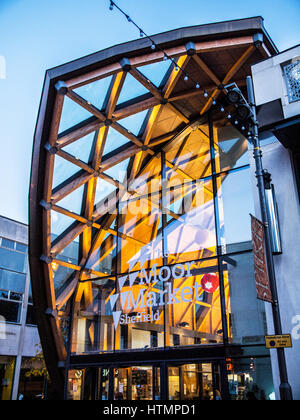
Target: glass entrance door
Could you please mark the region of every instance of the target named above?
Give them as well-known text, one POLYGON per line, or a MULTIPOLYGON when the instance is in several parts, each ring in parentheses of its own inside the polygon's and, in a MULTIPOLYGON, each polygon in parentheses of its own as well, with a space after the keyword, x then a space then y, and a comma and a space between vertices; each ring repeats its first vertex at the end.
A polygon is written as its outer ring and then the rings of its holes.
POLYGON ((213 400, 221 398, 220 387, 220 378, 218 365, 211 363, 197 363, 193 364, 182 364, 178 366, 170 366, 168 370, 169 400, 213 400))
POLYGON ((114 400, 155 400, 160 398, 160 368, 151 366, 133 366, 114 369, 114 385, 113 389, 114 397, 113 395, 114 400))

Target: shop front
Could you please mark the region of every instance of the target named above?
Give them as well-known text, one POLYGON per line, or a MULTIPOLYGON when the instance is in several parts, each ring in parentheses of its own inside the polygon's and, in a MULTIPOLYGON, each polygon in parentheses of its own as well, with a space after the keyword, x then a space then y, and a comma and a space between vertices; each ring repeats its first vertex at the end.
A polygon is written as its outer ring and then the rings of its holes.
POLYGON ((265 304, 256 298, 249 213, 254 214, 251 157, 244 127, 235 125, 234 108, 227 103, 221 85, 237 79, 242 89, 251 64, 273 48, 259 18, 207 26, 202 26, 158 35, 157 39, 178 65, 159 52, 152 52, 138 40, 92 56, 90 64, 80 60, 49 73, 49 85, 45 86, 39 121, 43 129, 36 132, 30 204, 31 265, 34 296, 43 348, 52 379, 68 399, 129 400, 202 400, 247 398, 248 393, 272 395, 269 356, 264 346, 265 324, 265 304), (64 382, 63 373, 57 366, 67 367, 68 377, 64 382), (41 294, 41 283, 34 280, 39 278, 44 278, 45 290, 41 294), (256 39, 265 39, 263 49, 256 39))

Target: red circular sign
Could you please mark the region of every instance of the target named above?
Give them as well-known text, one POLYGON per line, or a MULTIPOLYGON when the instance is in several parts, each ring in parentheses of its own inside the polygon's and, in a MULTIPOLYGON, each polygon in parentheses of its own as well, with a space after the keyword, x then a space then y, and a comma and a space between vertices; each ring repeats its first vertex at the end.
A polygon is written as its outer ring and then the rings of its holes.
POLYGON ((212 273, 208 273, 204 275, 201 280, 201 286, 204 290, 205 291, 209 293, 214 293, 219 287, 219 280, 217 275, 212 273))

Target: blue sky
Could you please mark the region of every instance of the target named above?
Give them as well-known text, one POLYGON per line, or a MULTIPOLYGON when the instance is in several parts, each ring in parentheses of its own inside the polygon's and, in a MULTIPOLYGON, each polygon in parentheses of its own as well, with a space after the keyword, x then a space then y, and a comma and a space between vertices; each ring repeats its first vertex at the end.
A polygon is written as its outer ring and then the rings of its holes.
MULTIPOLYGON (((138 38, 137 30, 117 12, 108 10, 109 0, 0 0, 0 57, 5 57, 6 67, 6 79, 0 79, 0 139, 1 143, 0 166, 0 214, 22 222, 27 223, 29 179, 33 136, 45 70, 66 62, 119 43, 138 38)), ((250 1, 222 0, 208 1, 194 0, 115 0, 149 35, 181 27, 261 15, 265 20, 265 27, 280 51, 300 43, 300 0, 254 0, 250 1)))

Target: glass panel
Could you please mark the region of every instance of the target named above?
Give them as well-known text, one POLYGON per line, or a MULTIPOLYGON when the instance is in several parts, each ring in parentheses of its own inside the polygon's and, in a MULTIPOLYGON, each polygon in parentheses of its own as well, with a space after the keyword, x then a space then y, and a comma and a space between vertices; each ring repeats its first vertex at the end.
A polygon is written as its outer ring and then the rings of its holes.
POLYGON ((24 244, 16 242, 16 250, 21 252, 26 253, 28 248, 28 246, 24 244))
POLYGON ((230 253, 252 248, 251 239, 251 232, 250 213, 254 215, 254 208, 252 192, 251 174, 249 168, 244 169, 220 175, 217 179, 218 199, 219 229, 219 243, 222 253, 230 253))
POLYGON ((176 367, 169 367, 168 369, 168 373, 169 393, 169 400, 180 400, 180 368, 176 367))
POLYGON ((26 276, 23 274, 18 273, 10 271, 0 269, 0 288, 6 290, 14 290, 12 291, 23 293, 25 289, 25 284, 26 276))
POLYGON ((164 346, 163 323, 164 325, 164 308, 162 288, 162 283, 157 277, 159 271, 155 269, 155 265, 151 271, 143 269, 139 272, 133 272, 127 276, 119 277, 118 282, 117 294, 111 296, 111 302, 116 302, 115 310, 113 313, 116 332, 116 337, 120 336, 120 344, 116 340, 116 348, 127 349, 145 349, 164 346))
POLYGON ((202 124, 194 131, 183 139, 171 142, 172 143, 165 148, 166 167, 173 169, 174 175, 187 181, 191 181, 211 175, 210 150, 210 143, 207 124, 202 124))
POLYGON ((119 204, 119 215, 118 226, 119 238, 117 259, 119 263, 118 272, 123 273, 140 270, 144 267, 147 268, 155 264, 162 265, 162 232, 161 228, 160 191, 160 155, 158 158, 151 160, 145 169, 141 174, 128 185, 128 192, 122 195, 122 200, 119 204))
POLYGON ((159 62, 143 66, 138 68, 138 70, 144 74, 152 83, 158 87, 160 87, 161 83, 162 82, 170 67, 170 65, 169 61, 161 61, 159 62))
POLYGON ((82 354, 85 353, 98 353, 104 351, 112 351, 114 348, 114 333, 113 316, 112 311, 113 307, 110 298, 113 293, 114 287, 114 281, 111 279, 101 279, 90 282, 86 282, 81 284, 83 293, 81 302, 75 304, 73 324, 72 341, 72 353, 82 354))
POLYGON ((56 155, 54 164, 53 181, 52 187, 53 189, 75 174, 81 170, 79 167, 71 163, 58 155, 56 155))
POLYGON ((6 269, 17 271, 23 273, 25 272, 26 255, 25 254, 8 249, 4 248, 0 248, 0 267, 6 269))
POLYGON ((79 241, 78 236, 75 241, 71 242, 65 249, 55 256, 56 259, 77 265, 78 264, 79 252, 79 241))
POLYGON ((90 155, 94 139, 96 132, 93 132, 79 139, 63 148, 64 151, 85 162, 88 163, 90 158, 90 155))
POLYGON ((165 322, 167 335, 166 340, 169 338, 170 345, 190 345, 222 342, 223 337, 221 312, 218 267, 217 260, 213 259, 199 262, 194 262, 182 264, 178 264, 168 267, 169 279, 164 285, 166 296, 165 300, 168 304, 168 317, 165 322))
MULTIPOLYGON (((101 203, 105 202, 106 198, 107 200, 111 197, 116 197, 116 190, 117 192, 116 186, 109 183, 100 178, 97 179, 97 184, 95 196, 95 204, 96 206, 100 204, 101 203)), ((104 215, 107 211, 103 211, 104 215)))
POLYGON ((14 249, 15 242, 5 238, 2 238, 1 242, 1 246, 7 248, 14 249))
POLYGON ((132 379, 131 391, 132 395, 131 400, 153 400, 153 374, 152 367, 131 367, 131 381, 132 379))
POLYGON ((114 400, 130 400, 128 389, 128 384, 129 368, 120 368, 114 370, 114 400))
POLYGON ((112 76, 107 77, 85 85, 75 89, 74 91, 79 95, 85 99, 99 109, 103 108, 107 92, 108 92, 112 78, 112 76))
POLYGON ((257 400, 275 400, 275 396, 270 357, 262 358, 249 357, 251 358, 235 359, 227 359, 227 366, 229 389, 231 400, 246 400, 250 401, 257 400))
POLYGON ((108 400, 109 386, 109 369, 103 368, 104 369, 99 369, 99 386, 100 394, 98 398, 98 400, 104 400, 104 401, 108 400))
POLYGON ((148 111, 146 109, 145 111, 138 113, 135 114, 121 120, 120 122, 123 127, 124 127, 136 136, 138 136, 140 133, 141 128, 146 117, 148 111))
POLYGON ((168 261, 171 263, 195 260, 215 255, 216 249, 216 241, 214 211, 214 205, 212 181, 197 181, 193 182, 189 181, 182 183, 182 179, 172 171, 167 171, 167 189, 164 196, 165 200, 163 203, 168 212, 167 225, 164 231, 164 237, 166 238, 165 251, 168 255, 168 261))
POLYGON ((239 166, 248 165, 249 163, 248 143, 245 137, 233 126, 229 122, 227 126, 225 126, 223 124, 215 123, 213 128, 214 138, 215 158, 216 172, 227 171, 231 169, 239 167, 239 166))
POLYGON ((67 216, 54 210, 51 210, 51 242, 52 242, 74 223, 76 223, 74 219, 67 216))
POLYGON ((128 101, 139 96, 149 92, 145 87, 141 84, 128 72, 122 89, 118 100, 118 104, 120 104, 128 101))
POLYGON ((115 273, 115 260, 117 240, 115 236, 111 234, 106 232, 105 230, 101 230, 98 234, 97 242, 101 246, 96 246, 95 250, 91 252, 91 253, 86 265, 86 268, 96 271, 101 275, 105 276, 110 274, 115 273))
POLYGON ((232 342, 242 344, 264 344, 264 337, 267 333, 266 326, 265 303, 257 299, 257 295, 254 276, 254 271, 253 254, 250 252, 235 255, 228 257, 224 257, 222 265, 227 313, 229 336, 232 342))
POLYGON ((91 117, 93 115, 79 105, 69 98, 70 97, 65 96, 64 101, 59 129, 59 133, 61 133, 81 122, 91 117))
POLYGON ((59 263, 53 262, 52 263, 52 268, 53 276, 54 286, 56 297, 58 296, 61 290, 64 285, 74 272, 75 271, 71 269, 58 264, 59 263))
POLYGON ((104 156, 111 152, 128 143, 130 140, 126 137, 121 134, 117 131, 112 128, 109 128, 104 148, 103 154, 104 156))
POLYGON ((10 400, 11 398, 11 394, 12 390, 14 373, 15 365, 15 357, 5 356, 0 356, 0 400, 10 400))
POLYGON ((67 400, 82 400, 83 392, 83 385, 84 371, 83 369, 81 370, 69 370, 68 373, 67 394, 67 400))
POLYGON ((84 191, 85 186, 83 184, 82 186, 78 188, 74 191, 66 196, 56 204, 59 206, 65 209, 80 215, 82 211, 82 206, 84 191))
POLYGON ((128 166, 130 160, 129 159, 125 159, 127 160, 124 160, 118 164, 110 168, 104 172, 104 174, 109 176, 118 181, 125 184, 127 177, 126 178, 128 166))

